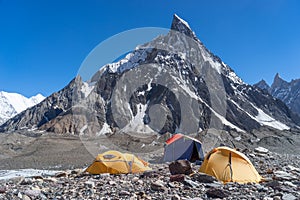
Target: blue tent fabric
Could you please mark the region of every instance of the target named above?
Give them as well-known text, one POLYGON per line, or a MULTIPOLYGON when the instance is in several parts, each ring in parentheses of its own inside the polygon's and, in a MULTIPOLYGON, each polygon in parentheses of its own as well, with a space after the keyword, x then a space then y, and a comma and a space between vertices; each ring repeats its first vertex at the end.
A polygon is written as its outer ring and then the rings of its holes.
MULTIPOLYGON (((173 142, 171 137, 171 142, 166 144, 165 148, 163 161, 165 162, 169 162, 177 160, 185 160, 185 159, 190 161, 193 162, 197 160, 203 160, 204 158, 201 142, 195 139, 188 136, 182 135, 179 138, 177 134, 175 141, 174 139, 173 142)), ((176 135, 172 136, 175 137, 175 136, 176 135)))

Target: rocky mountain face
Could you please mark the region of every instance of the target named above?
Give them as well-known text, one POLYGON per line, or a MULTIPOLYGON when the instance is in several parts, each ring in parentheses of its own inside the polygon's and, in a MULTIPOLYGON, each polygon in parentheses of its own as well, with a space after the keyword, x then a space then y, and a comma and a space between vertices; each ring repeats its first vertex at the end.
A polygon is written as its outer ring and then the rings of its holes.
POLYGON ((270 86, 263 80, 254 85, 254 86, 262 89, 266 91, 272 95, 274 97, 281 100, 282 101, 293 111, 299 115, 300 115, 300 79, 293 80, 289 82, 286 81, 281 78, 278 73, 274 76, 274 80, 271 86, 270 86))
POLYGON ((0 91, 0 125, 4 123, 6 121, 14 116, 30 107, 31 107, 41 102, 45 97, 40 94, 28 98, 22 95, 15 93, 10 93, 2 91, 0 91))
POLYGON ((245 83, 235 74, 233 70, 218 57, 211 53, 201 42, 186 22, 176 15, 174 15, 171 29, 167 35, 162 35, 147 43, 139 46, 122 60, 104 66, 92 76, 90 80, 83 82, 79 76, 74 79, 62 90, 53 94, 37 105, 30 108, 4 123, 0 128, 0 132, 14 131, 25 127, 30 129, 34 128, 57 133, 70 133, 82 135, 100 135, 116 131, 138 133, 159 133, 172 132, 193 133, 210 128, 233 130, 240 132, 249 132, 264 126, 280 130, 295 128, 300 125, 300 118, 292 112, 282 101, 275 99, 268 93, 245 83))

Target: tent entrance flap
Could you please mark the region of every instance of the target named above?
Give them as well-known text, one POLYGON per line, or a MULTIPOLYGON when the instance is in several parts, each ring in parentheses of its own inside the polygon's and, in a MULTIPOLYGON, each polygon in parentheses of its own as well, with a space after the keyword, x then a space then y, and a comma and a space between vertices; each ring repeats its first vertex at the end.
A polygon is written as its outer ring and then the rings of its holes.
POLYGON ((196 162, 194 161, 200 160, 200 159, 197 147, 195 143, 193 141, 193 146, 192 155, 190 159, 191 162, 196 162))

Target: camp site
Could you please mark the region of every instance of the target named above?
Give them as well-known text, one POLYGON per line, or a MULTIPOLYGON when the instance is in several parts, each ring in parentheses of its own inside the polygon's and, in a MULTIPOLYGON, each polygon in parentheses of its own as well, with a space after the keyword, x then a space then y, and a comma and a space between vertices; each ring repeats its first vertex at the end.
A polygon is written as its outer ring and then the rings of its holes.
POLYGON ((129 0, 125 1, 83 0, 70 1, 64 0, 0 0, 0 200, 300 200, 300 0, 216 0, 212 1, 198 0, 183 1, 175 0, 129 0))

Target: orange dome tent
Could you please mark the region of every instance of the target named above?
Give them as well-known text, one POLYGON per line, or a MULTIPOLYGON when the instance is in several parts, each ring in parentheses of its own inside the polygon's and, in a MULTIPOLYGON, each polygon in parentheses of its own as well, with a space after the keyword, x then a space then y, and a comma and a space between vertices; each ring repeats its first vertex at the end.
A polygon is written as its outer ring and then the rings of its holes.
POLYGON ((210 175, 216 177, 218 180, 224 182, 222 183, 230 182, 249 183, 247 182, 257 183, 261 181, 261 177, 256 170, 249 159, 242 153, 228 147, 219 147, 215 148, 206 155, 202 164, 199 171, 210 175))
POLYGON ((99 174, 104 173, 117 174, 138 173, 140 173, 146 171, 152 170, 149 166, 148 168, 148 163, 143 160, 138 158, 132 154, 125 153, 121 153, 117 151, 108 151, 106 152, 98 155, 95 160, 86 170, 88 172, 92 174, 99 174))

